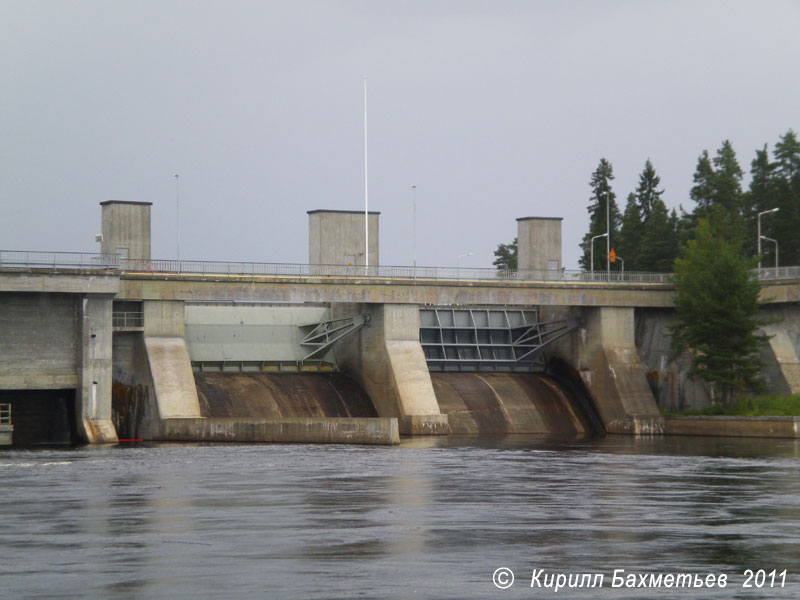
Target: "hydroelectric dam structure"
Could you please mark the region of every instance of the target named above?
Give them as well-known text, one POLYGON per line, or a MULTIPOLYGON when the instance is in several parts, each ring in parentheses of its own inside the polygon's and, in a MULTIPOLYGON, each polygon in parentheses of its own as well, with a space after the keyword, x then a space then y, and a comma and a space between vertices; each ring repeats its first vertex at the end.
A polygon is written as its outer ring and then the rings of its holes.
MULTIPOLYGON (((366 267, 364 212, 309 210, 309 264, 200 262, 153 259, 150 254, 150 202, 101 202, 102 232, 101 253, 0 250, 0 443, 114 443, 121 439, 295 442, 397 443, 399 435, 496 434, 533 433, 568 435, 663 433, 660 409, 700 405, 709 399, 705 385, 689 378, 686 357, 670 361, 668 327, 672 319, 672 285, 667 274, 564 271, 561 261, 561 218, 539 217, 518 218, 518 270, 381 266, 379 260, 379 212, 369 213, 369 263, 366 267)), ((800 393, 800 268, 763 269, 762 310, 774 319, 765 328, 772 337, 762 354, 765 381, 778 393, 800 393)))

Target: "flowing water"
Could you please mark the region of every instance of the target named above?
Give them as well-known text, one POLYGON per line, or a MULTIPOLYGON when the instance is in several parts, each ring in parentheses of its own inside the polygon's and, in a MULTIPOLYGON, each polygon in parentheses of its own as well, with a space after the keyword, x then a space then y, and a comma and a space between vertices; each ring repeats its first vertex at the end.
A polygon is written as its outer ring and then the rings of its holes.
POLYGON ((610 437, 596 440, 560 441, 528 435, 489 439, 454 437, 405 440, 399 447, 284 445, 147 445, 0 451, 0 596, 4 598, 572 598, 800 598, 800 443, 789 440, 610 437), (727 588, 612 588, 614 568, 641 574, 727 574, 727 588), (531 585, 535 568, 551 574, 604 574, 602 587, 558 590, 531 585), (504 591, 493 584, 493 573, 502 566, 514 572, 515 583, 504 591), (744 588, 745 570, 765 570, 766 583, 760 576, 744 588), (768 573, 775 568, 779 576, 771 588, 768 573), (779 574, 786 569, 784 588, 779 574))

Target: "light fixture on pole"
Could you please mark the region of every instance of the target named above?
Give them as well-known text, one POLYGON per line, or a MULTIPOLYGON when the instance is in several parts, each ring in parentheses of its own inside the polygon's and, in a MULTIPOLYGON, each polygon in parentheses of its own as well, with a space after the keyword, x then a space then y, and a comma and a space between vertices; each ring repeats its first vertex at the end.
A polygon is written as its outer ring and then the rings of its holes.
POLYGON ((172 175, 175 179, 176 185, 176 259, 178 264, 176 268, 179 272, 180 268, 180 249, 179 226, 179 174, 175 173, 172 175))
POLYGON ((412 243, 413 265, 413 276, 416 277, 416 185, 412 184, 411 186, 412 194, 412 243))
POLYGON ((772 209, 764 211, 758 213, 757 218, 757 242, 758 264, 758 272, 760 277, 761 271, 761 238, 762 240, 760 220, 762 215, 771 213, 775 213, 779 211, 778 207, 772 209))
POLYGON ((596 239, 604 237, 608 237, 608 233, 604 233, 598 235, 591 238, 591 257, 590 266, 591 280, 594 280, 593 274, 594 270, 594 248, 593 244, 596 239))
POLYGON ((368 172, 367 119, 367 78, 365 75, 363 79, 364 85, 364 183, 364 193, 365 207, 364 211, 365 217, 365 275, 369 275, 369 243, 368 210, 368 172))
POLYGON ((457 260, 457 279, 460 279, 460 259, 466 257, 471 256, 473 255, 472 251, 464 254, 458 255, 457 260))
MULTIPOLYGON (((777 274, 779 263, 779 253, 778 244, 777 240, 761 235, 760 239, 771 242, 775 244, 775 275, 777 278, 777 274)), ((760 271, 760 265, 759 268, 760 271)), ((759 255, 760 257, 760 252, 759 255)))
POLYGON ((606 194, 607 221, 607 230, 606 234, 607 248, 606 254, 607 258, 607 277, 609 282, 611 280, 610 267, 610 189, 606 189, 606 194))

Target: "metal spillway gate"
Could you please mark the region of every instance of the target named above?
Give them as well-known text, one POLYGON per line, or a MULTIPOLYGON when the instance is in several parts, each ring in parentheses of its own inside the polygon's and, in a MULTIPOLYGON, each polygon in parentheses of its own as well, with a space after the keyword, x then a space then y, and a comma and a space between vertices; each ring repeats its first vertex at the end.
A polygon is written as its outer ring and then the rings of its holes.
POLYGON ((544 369, 543 352, 548 345, 579 327, 579 321, 575 319, 540 322, 537 309, 527 309, 460 307, 435 307, 420 309, 420 341, 430 371, 535 371, 544 369))

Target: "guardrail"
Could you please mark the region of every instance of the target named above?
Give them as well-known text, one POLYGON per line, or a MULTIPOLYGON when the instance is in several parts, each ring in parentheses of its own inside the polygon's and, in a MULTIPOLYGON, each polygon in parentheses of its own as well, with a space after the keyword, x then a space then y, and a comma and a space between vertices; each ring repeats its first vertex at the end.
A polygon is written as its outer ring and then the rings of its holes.
MULTIPOLYGON (((490 268, 384 266, 309 265, 305 264, 244 262, 194 261, 161 259, 143 260, 122 258, 114 254, 0 250, 0 268, 104 269, 123 272, 184 273, 204 275, 238 275, 304 277, 340 277, 437 280, 526 281, 640 283, 670 283, 671 273, 604 271, 586 272, 577 270, 541 271, 498 270, 490 268)), ((800 266, 754 269, 754 275, 763 280, 800 278, 800 266)))
POLYGON ((139 311, 114 311, 112 314, 112 327, 119 328, 139 328, 143 327, 143 312, 139 311))
POLYGON ((5 403, 0 405, 0 424, 11 424, 11 405, 5 403))

